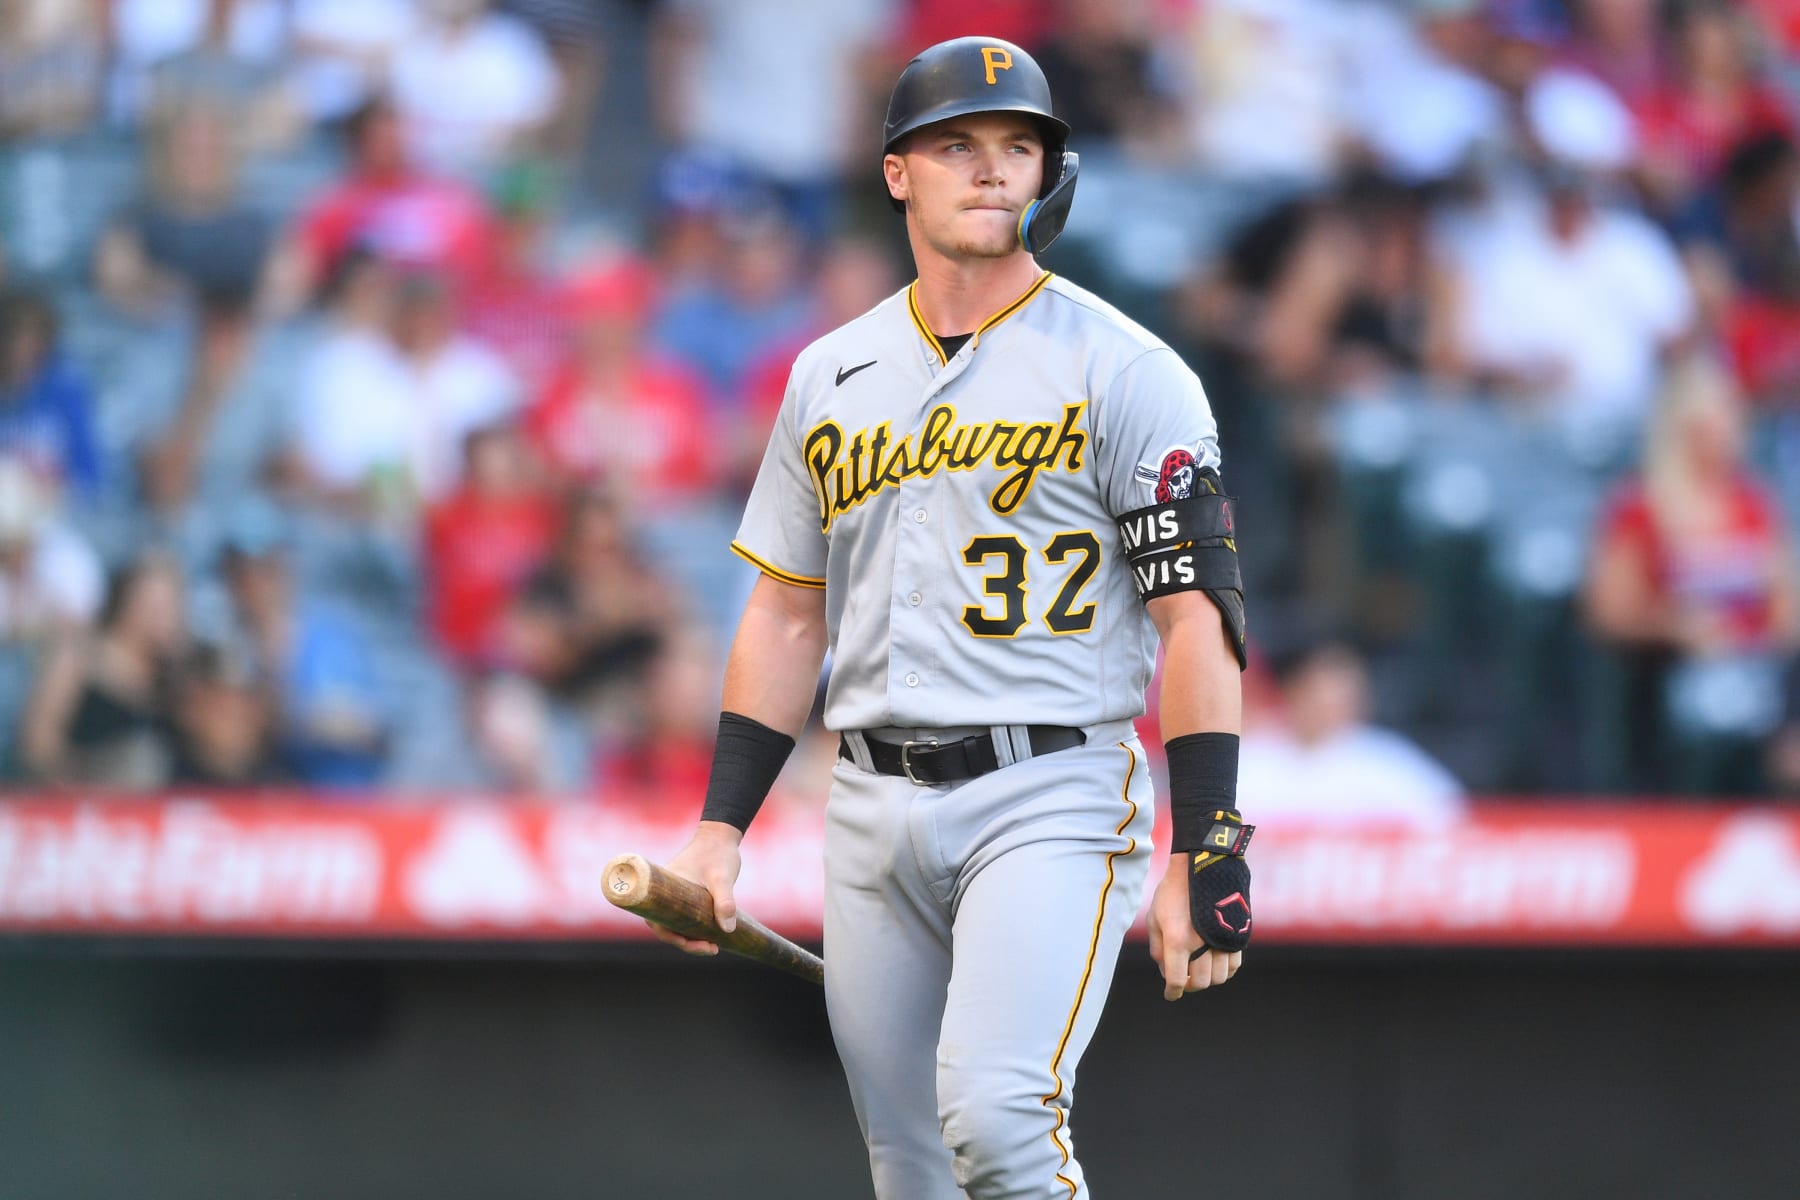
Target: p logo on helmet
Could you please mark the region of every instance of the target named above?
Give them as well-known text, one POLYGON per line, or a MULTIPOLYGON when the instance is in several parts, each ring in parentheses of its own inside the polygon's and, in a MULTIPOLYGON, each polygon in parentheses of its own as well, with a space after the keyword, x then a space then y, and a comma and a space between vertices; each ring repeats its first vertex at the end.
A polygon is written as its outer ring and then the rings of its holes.
POLYGON ((996 70, 1012 70, 1013 60, 1010 52, 1005 48, 993 46, 985 46, 980 49, 984 65, 986 83, 991 86, 998 85, 996 70))

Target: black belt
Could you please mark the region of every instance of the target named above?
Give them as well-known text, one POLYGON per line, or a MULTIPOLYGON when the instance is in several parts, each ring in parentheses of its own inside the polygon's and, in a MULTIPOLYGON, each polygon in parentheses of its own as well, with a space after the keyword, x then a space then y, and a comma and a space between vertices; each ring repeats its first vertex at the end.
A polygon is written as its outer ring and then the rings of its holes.
MULTIPOLYGON (((994 771, 1001 766, 991 734, 980 734, 948 742, 913 740, 899 745, 864 736, 872 769, 880 774, 904 777, 915 784, 936 785, 962 781, 994 771)), ((1033 725, 1027 727, 1032 757, 1083 745, 1086 739, 1081 729, 1033 725)), ((854 757, 848 739, 840 737, 840 758, 853 761, 854 757)))

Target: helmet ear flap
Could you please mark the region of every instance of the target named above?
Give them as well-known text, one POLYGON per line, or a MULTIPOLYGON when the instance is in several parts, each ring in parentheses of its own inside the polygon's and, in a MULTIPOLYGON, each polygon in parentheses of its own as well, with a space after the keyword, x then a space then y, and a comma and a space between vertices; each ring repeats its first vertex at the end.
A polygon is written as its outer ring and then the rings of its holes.
POLYGON ((1019 239, 1022 246, 1034 255, 1045 251, 1062 233, 1069 216, 1079 169, 1079 154, 1065 149, 1060 153, 1060 171, 1055 183, 1039 198, 1029 203, 1021 214, 1019 225, 1019 239))

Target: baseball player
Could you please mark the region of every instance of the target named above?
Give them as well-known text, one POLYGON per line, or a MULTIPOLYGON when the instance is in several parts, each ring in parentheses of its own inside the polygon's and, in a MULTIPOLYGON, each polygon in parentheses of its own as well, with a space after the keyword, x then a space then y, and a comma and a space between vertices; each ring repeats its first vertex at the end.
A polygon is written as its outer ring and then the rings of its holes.
MULTIPOLYGON (((824 719, 842 741, 826 814, 826 1004, 881 1200, 1088 1196, 1068 1127, 1077 1064, 1094 1030, 1149 871, 1153 797, 1144 752, 1135 735, 1159 635, 1165 654, 1160 716, 1168 741, 1174 848, 1150 908, 1149 933, 1169 999, 1227 981, 1238 968, 1251 928, 1245 826, 1234 806, 1244 617, 1231 511, 1219 488, 1215 424, 1199 380, 1163 343, 1094 296, 1036 266, 1068 215, 1079 164, 1037 64, 1017 45, 978 36, 933 45, 904 68, 887 112, 883 174, 914 251, 918 280, 799 355, 733 549, 761 570, 729 655, 715 761, 700 826, 669 867, 708 887, 723 927, 732 925, 740 840, 804 725, 825 650, 833 655, 824 719)), ((658 935, 698 954, 717 949, 658 929, 658 935)))

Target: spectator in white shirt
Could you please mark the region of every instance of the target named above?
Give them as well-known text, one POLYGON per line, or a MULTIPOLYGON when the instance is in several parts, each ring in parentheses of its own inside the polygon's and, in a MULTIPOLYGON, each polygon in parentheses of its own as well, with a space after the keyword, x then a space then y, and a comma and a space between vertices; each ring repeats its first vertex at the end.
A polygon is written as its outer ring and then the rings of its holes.
POLYGON ((1438 314, 1444 323, 1438 365, 1447 374, 1561 411, 1569 420, 1639 423, 1648 411, 1664 356, 1689 333, 1695 316, 1694 299, 1674 246, 1662 231, 1640 214, 1597 204, 1593 182, 1572 169, 1555 168, 1545 177, 1546 195, 1519 196, 1516 207, 1492 213, 1454 231, 1439 248, 1448 287, 1438 314))
POLYGON ((1248 723, 1241 744, 1238 790, 1240 805, 1250 821, 1267 826, 1375 823, 1422 829, 1439 828, 1455 821, 1464 808, 1464 792, 1455 777, 1402 734, 1369 724, 1369 684, 1364 663, 1354 650, 1340 643, 1325 642, 1305 647, 1278 663, 1282 711, 1248 723))
POLYGON ((79 536, 55 520, 45 489, 21 460, 0 455, 0 646, 10 642, 33 642, 58 629, 88 625, 97 614, 104 589, 104 572, 98 556, 79 536))
POLYGON ((55 0, 21 0, 0 6, 0 136, 9 141, 28 141, 38 138, 52 139, 86 130, 98 110, 105 84, 106 54, 104 31, 107 15, 99 6, 74 5, 55 0))
POLYGON ((1354 138, 1364 146, 1384 171, 1407 182, 1424 183, 1452 176, 1485 147, 1504 141, 1506 130, 1505 96, 1481 73, 1493 48, 1488 32, 1474 4, 1455 0, 1405 9, 1401 6, 1364 3, 1339 5, 1347 31, 1344 115, 1354 138))
POLYGON ((385 89, 391 58, 417 32, 418 20, 413 0, 293 0, 290 18, 293 46, 288 82, 294 103, 312 122, 329 123, 346 119, 385 89))
POLYGON ((1337 0, 1218 0, 1195 7, 1184 37, 1171 39, 1164 47, 1191 94, 1188 114, 1195 154, 1207 172, 1235 180, 1274 180, 1309 185, 1323 184, 1337 166, 1347 130, 1344 102, 1346 7, 1337 0))
POLYGON ((555 116, 559 85, 558 73, 541 36, 533 27, 513 17, 488 11, 488 0, 428 0, 420 6, 425 23, 395 54, 392 61, 391 92, 404 121, 415 159, 431 168, 467 178, 477 177, 500 164, 555 116))
POLYGON ((1648 412, 1666 356, 1691 336, 1698 312, 1688 278, 1672 240, 1645 215, 1610 201, 1610 191, 1629 161, 1636 139, 1629 115, 1602 83, 1570 71, 1550 70, 1531 82, 1523 101, 1536 159, 1529 179, 1493 177, 1484 206, 1444 222, 1436 253, 1444 285, 1435 308, 1434 360, 1439 371, 1552 410, 1573 429, 1608 432, 1610 441, 1628 443, 1648 412))
POLYGON ((851 165, 866 161, 869 126, 881 116, 866 105, 860 77, 880 49, 899 6, 892 0, 671 0, 659 7, 652 49, 654 98, 665 137, 678 148, 718 154, 758 179, 777 185, 797 218, 811 230, 821 227, 831 187, 851 165))
POLYGON ((262 109, 270 81, 287 51, 287 24, 281 0, 114 0, 109 15, 110 47, 113 57, 112 99, 117 116, 134 121, 149 109, 195 91, 234 100, 240 108, 240 133, 268 118, 262 109))
POLYGON ((455 331, 452 311, 441 283, 429 276, 402 277, 370 256, 358 254, 345 266, 337 291, 333 325, 302 366, 294 417, 295 452, 307 480, 324 495, 349 499, 387 521, 410 525, 421 504, 444 496, 456 483, 463 440, 470 431, 508 416, 519 403, 518 382, 492 350, 455 331))

